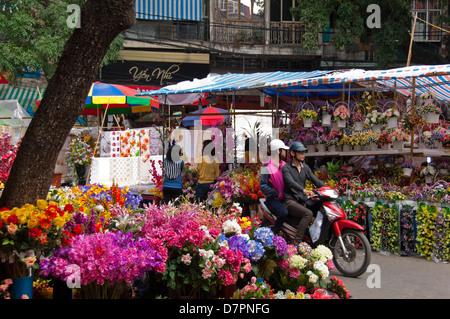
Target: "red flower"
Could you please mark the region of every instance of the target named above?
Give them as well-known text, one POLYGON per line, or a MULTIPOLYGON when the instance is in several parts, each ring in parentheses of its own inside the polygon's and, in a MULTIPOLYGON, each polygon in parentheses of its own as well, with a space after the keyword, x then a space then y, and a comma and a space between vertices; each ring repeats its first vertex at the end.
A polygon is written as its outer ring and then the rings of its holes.
POLYGON ((40 220, 40 226, 45 230, 50 228, 51 227, 51 223, 49 219, 44 219, 46 218, 40 220))
POLYGON ((77 224, 79 225, 76 225, 73 229, 73 233, 76 235, 80 235, 82 233, 82 229, 81 225, 77 224))
POLYGON ((19 221, 18 217, 15 215, 10 215, 7 219, 7 223, 9 224, 14 223, 12 224, 17 224, 19 221))
POLYGON ((39 238, 41 236, 42 232, 43 231, 37 228, 32 228, 31 230, 30 228, 29 235, 34 238, 39 238))
POLYGON ((0 230, 3 226, 3 221, 0 220, 0 230))
POLYGON ((66 204, 64 208, 64 211, 67 211, 70 215, 74 210, 74 209, 72 205, 70 204, 66 204))

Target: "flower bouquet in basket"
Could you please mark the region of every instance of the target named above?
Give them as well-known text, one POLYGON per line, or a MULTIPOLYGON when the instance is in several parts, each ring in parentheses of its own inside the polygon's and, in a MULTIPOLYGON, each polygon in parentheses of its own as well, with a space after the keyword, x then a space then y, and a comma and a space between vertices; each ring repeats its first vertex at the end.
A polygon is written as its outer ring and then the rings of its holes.
POLYGON ((273 290, 267 282, 262 279, 257 279, 256 277, 252 277, 250 282, 245 286, 241 289, 239 291, 238 299, 275 299, 273 290))
POLYGON ((306 109, 302 109, 300 113, 297 115, 301 118, 306 119, 317 119, 318 115, 314 110, 306 109))
POLYGON ((360 111, 356 112, 351 118, 353 122, 365 122, 366 116, 361 112, 360 111))
POLYGON ((88 136, 82 137, 77 137, 72 140, 69 145, 66 153, 65 154, 66 163, 71 166, 75 168, 75 165, 82 165, 89 164, 92 160, 93 155, 94 157, 93 151, 94 151, 92 143, 92 139, 88 136))

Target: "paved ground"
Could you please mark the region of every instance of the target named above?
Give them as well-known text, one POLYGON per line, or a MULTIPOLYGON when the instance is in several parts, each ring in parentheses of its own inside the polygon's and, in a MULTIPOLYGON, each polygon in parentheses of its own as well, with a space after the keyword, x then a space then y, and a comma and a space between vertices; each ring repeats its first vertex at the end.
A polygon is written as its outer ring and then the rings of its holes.
POLYGON ((450 263, 438 263, 414 256, 401 256, 393 254, 386 255, 376 252, 372 252, 371 263, 367 272, 357 278, 350 278, 342 276, 337 270, 330 271, 330 276, 335 275, 341 279, 350 292, 354 299, 450 299, 450 263))

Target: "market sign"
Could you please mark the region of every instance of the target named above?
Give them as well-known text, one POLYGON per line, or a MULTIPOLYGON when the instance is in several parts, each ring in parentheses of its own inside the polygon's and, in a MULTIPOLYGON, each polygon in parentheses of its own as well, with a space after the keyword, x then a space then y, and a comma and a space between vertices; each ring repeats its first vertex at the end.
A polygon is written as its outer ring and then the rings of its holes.
POLYGON ((206 77, 210 73, 209 59, 209 55, 201 54, 190 54, 178 52, 159 52, 137 51, 121 51, 121 57, 123 60, 103 67, 101 71, 101 77, 100 81, 104 82, 121 84, 126 85, 140 85, 161 87, 178 83, 183 81, 206 77))

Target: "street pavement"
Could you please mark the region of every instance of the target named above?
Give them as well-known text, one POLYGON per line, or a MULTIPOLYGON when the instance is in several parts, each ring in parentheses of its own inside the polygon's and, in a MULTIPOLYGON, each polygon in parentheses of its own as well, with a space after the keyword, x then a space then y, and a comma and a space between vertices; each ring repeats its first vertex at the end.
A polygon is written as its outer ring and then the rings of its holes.
POLYGON ((330 276, 334 275, 341 279, 349 291, 353 299, 450 299, 450 263, 440 263, 417 256, 400 256, 396 254, 389 254, 377 252, 372 252, 371 263, 368 268, 367 272, 356 278, 345 277, 336 270, 330 271, 330 276))

